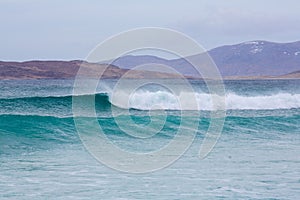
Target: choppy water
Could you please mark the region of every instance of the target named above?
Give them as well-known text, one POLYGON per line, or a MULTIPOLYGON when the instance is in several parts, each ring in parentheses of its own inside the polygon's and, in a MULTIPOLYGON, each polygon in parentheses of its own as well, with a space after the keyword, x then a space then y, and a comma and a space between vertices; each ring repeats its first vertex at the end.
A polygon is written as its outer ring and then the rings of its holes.
MULTIPOLYGON (((194 80, 192 84, 197 91, 195 95, 200 109, 188 111, 188 121, 199 121, 197 135, 191 147, 182 157, 169 167, 152 173, 134 174, 120 172, 109 168, 98 162, 86 151, 77 134, 72 113, 72 92, 73 80, 28 80, 26 81, 0 81, 0 199, 298 199, 300 195, 300 80, 260 81, 229 81, 225 82, 227 115, 221 137, 212 152, 203 160, 198 159, 197 155, 210 121, 208 117, 211 108, 210 97, 203 82, 194 80), (201 111, 201 120, 196 116, 201 111)), ((137 91, 123 108, 117 107, 110 99, 110 89, 114 83, 112 79, 99 84, 96 97, 96 108, 99 124, 104 127, 107 136, 115 145, 128 150, 140 152, 154 151, 168 143, 174 136, 179 125, 189 133, 190 124, 180 124, 181 113, 176 98, 167 91, 155 86, 137 91), (146 140, 133 138, 120 130, 115 122, 116 118, 121 121, 126 114, 125 110, 129 107, 131 118, 138 124, 150 123, 149 112, 154 104, 167 110, 167 119, 162 129, 154 136, 146 140), (113 107, 119 114, 114 117, 110 114, 113 107)), ((81 94, 80 98, 86 99, 93 98, 93 94, 81 94)), ((152 110, 151 115, 161 116, 161 110, 152 110)), ((134 131, 134 125, 127 124, 134 131)), ((84 117, 91 117, 86 112, 84 117)))

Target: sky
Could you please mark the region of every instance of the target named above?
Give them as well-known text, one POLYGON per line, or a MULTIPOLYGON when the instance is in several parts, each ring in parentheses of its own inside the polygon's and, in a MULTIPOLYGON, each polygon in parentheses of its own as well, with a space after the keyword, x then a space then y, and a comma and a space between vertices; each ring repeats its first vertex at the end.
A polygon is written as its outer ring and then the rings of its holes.
POLYGON ((74 0, 70 1, 54 0, 0 0, 0 60, 10 61, 41 60, 63 60, 84 59, 95 46, 111 36, 130 29, 145 27, 158 27, 174 29, 183 33, 193 38, 207 50, 223 45, 240 43, 245 41, 260 40, 266 40, 276 42, 291 42, 300 40, 300 1, 296 0, 263 0, 177 0, 128 0, 124 1, 110 0, 74 0))

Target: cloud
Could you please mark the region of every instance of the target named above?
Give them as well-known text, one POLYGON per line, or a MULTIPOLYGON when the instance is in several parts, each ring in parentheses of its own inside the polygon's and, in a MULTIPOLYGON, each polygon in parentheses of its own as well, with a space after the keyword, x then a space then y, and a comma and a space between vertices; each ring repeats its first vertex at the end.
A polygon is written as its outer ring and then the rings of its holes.
POLYGON ((197 18, 189 19, 182 21, 180 26, 184 29, 188 30, 197 31, 213 34, 248 35, 253 35, 264 34, 262 35, 272 34, 275 32, 283 32, 287 30, 293 30, 300 31, 300 26, 295 26, 300 23, 300 18, 295 16, 287 15, 276 15, 265 13, 259 12, 243 11, 231 9, 218 9, 204 16, 200 16, 197 18))
POLYGON ((241 41, 259 39, 280 41, 293 40, 299 40, 300 26, 300 17, 298 13, 296 14, 292 12, 269 10, 264 11, 264 10, 245 9, 233 7, 234 8, 224 7, 207 7, 198 12, 200 13, 189 18, 185 18, 173 25, 176 28, 189 34, 193 37, 200 40, 203 43, 210 47, 228 43, 243 42, 241 41))
POLYGON ((29 59, 33 56, 40 55, 51 58, 70 58, 83 57, 87 54, 89 49, 110 36, 129 29, 146 26, 154 26, 172 28, 187 34, 204 44, 208 48, 231 43, 257 39, 276 40, 292 40, 299 38, 300 26, 300 15, 297 1, 289 0, 282 2, 276 2, 269 0, 263 2, 269 6, 261 6, 262 2, 257 0, 250 1, 234 0, 227 1, 219 0, 193 0, 189 1, 171 0, 161 1, 155 0, 151 1, 139 1, 135 0, 114 2, 115 1, 89 1, 75 0, 71 2, 55 0, 49 1, 30 0, 26 1, 10 0, 1 0, 0 5, 0 20, 2 31, 0 39, 1 46, 0 51, 0 59, 29 59))

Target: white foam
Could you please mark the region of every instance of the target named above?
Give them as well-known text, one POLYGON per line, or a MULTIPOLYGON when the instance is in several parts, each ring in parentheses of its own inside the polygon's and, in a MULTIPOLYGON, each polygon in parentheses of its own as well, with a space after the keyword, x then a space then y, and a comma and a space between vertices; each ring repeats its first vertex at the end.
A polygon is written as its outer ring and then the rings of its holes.
POLYGON ((250 109, 254 110, 271 109, 283 109, 300 108, 300 94, 280 93, 271 95, 251 96, 242 96, 232 93, 226 95, 226 105, 227 109, 250 109))
MULTIPOLYGON (((146 91, 140 91, 132 94, 128 100, 120 102, 116 102, 116 105, 113 100, 112 103, 113 104, 123 108, 133 108, 143 110, 157 110, 161 109, 172 110, 212 110, 216 108, 216 107, 221 105, 213 105, 212 100, 212 95, 205 93, 193 93, 189 94, 185 93, 181 93, 177 96, 166 91, 158 91, 154 92, 146 91), (193 103, 193 99, 196 100, 196 104, 193 103)), ((235 110, 253 110, 276 109, 283 109, 300 108, 300 94, 280 93, 271 95, 249 96, 244 96, 233 93, 227 93, 225 96, 226 109, 235 110)), ((215 96, 213 97, 223 98, 219 96, 215 96)))

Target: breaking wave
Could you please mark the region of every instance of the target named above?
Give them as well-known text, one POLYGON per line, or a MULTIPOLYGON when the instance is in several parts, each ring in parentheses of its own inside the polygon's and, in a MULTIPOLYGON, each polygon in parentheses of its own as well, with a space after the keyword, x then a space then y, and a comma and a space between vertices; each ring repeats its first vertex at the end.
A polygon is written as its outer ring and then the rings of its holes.
MULTIPOLYGON (((124 99, 124 95, 122 93, 111 95, 107 93, 76 95, 37 97, 26 97, 10 99, 0 99, 0 104, 2 108, 10 108, 14 110, 19 107, 29 105, 33 108, 36 106, 40 108, 44 107, 49 109, 56 108, 57 110, 62 109, 65 107, 71 107, 72 103, 72 98, 78 98, 82 99, 82 105, 90 98, 95 98, 96 109, 105 110, 113 106, 125 109, 152 110, 213 110, 214 108, 212 101, 213 95, 206 93, 185 93, 183 92, 178 95, 175 95, 167 91, 138 91, 130 95, 129 94, 129 99, 124 99)), ((251 96, 241 95, 234 93, 227 93, 225 96, 225 101, 226 109, 231 110, 261 110, 284 109, 300 108, 300 94, 284 93, 278 93, 270 95, 263 95, 251 96)), ((216 97, 220 98, 222 97, 216 96, 216 97)))

